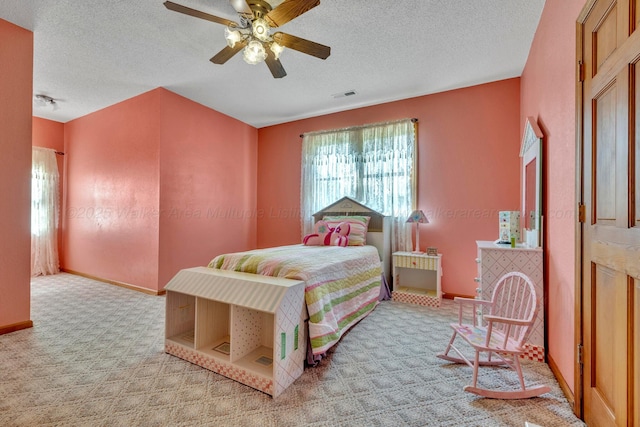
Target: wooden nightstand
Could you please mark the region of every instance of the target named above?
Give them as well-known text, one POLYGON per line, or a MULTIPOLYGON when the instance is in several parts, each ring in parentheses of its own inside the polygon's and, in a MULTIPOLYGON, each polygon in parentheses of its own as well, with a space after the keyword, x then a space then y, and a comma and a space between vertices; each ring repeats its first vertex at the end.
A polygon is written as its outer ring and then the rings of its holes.
POLYGON ((402 252, 395 252, 393 255, 393 283, 392 300, 434 307, 439 307, 442 299, 441 283, 442 269, 441 263, 442 253, 435 256, 431 256, 424 253, 402 252))

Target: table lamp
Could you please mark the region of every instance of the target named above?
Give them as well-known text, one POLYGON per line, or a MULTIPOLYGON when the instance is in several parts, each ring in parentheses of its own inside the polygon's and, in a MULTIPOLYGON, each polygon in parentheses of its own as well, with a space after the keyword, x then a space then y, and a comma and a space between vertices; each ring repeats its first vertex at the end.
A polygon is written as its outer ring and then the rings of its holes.
POLYGON ((412 253, 424 253, 420 250, 419 237, 419 225, 424 222, 425 224, 429 222, 422 210, 417 209, 412 212, 406 222, 409 223, 416 223, 416 232, 415 245, 415 249, 412 253))

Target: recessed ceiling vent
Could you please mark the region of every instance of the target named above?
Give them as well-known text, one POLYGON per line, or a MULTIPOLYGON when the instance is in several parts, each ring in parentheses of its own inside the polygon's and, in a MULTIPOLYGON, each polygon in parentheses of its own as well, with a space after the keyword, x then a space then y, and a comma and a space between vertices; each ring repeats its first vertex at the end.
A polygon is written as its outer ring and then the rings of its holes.
POLYGON ((335 98, 339 98, 351 96, 356 95, 356 91, 354 90, 349 90, 344 92, 333 94, 332 97, 335 98))

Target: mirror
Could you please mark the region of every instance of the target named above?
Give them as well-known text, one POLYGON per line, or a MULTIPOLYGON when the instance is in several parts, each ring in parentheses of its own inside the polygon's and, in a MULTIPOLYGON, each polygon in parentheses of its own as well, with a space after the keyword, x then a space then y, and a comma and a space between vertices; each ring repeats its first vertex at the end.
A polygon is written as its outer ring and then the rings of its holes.
POLYGON ((521 195, 522 203, 522 217, 524 220, 524 232, 522 238, 526 245, 532 247, 542 247, 542 241, 542 140, 543 136, 539 126, 533 117, 527 117, 523 137, 520 155, 522 159, 522 191, 521 195))
POLYGON ((524 187, 524 208, 523 212, 524 224, 525 229, 536 229, 534 217, 536 198, 536 172, 537 159, 535 158, 525 165, 524 177, 526 184, 524 187))

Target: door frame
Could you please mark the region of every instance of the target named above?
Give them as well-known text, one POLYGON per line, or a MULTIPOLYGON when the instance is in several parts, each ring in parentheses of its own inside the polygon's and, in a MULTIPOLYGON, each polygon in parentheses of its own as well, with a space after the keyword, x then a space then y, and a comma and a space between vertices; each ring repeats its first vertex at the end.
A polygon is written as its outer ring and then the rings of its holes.
POLYGON ((576 172, 576 197, 575 204, 577 211, 577 220, 575 224, 575 288, 574 311, 574 346, 575 350, 574 373, 574 412, 580 419, 584 419, 584 391, 582 350, 584 341, 583 336, 584 332, 583 323, 583 304, 584 300, 583 287, 583 254, 585 211, 584 188, 584 125, 583 120, 584 82, 586 70, 584 63, 584 48, 583 43, 584 31, 583 24, 592 10, 597 0, 587 0, 576 21, 576 86, 575 90, 576 106, 575 130, 576 134, 576 160, 575 164, 576 172))

